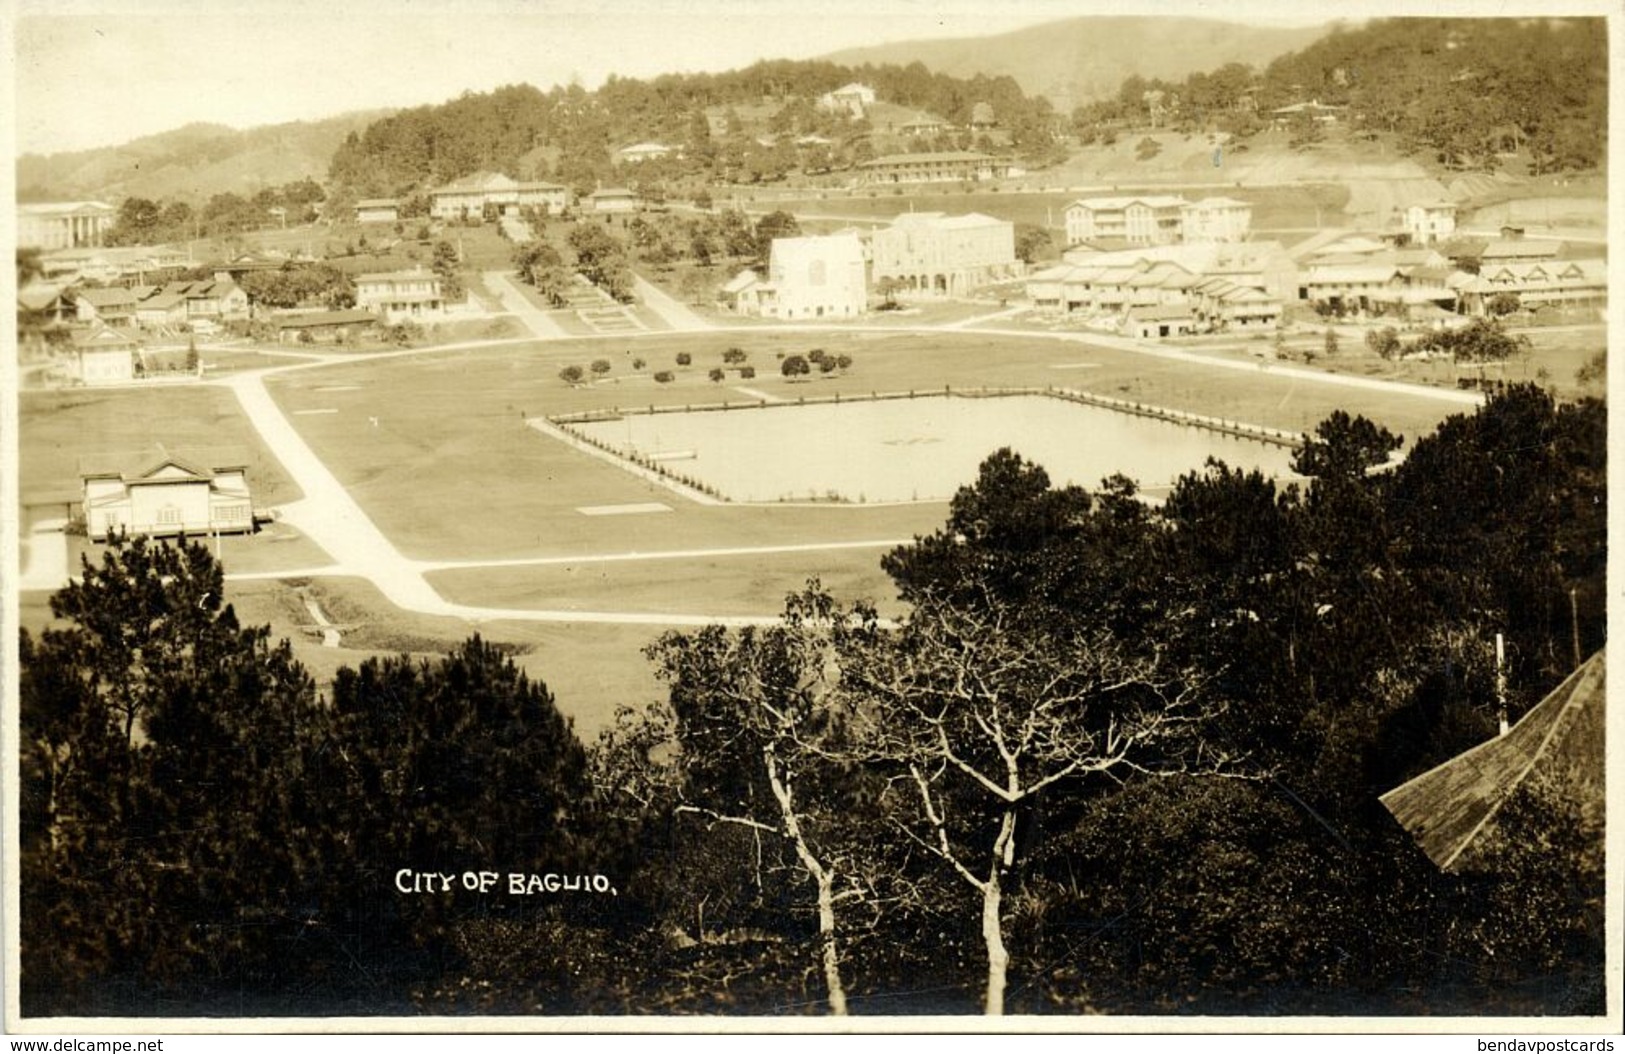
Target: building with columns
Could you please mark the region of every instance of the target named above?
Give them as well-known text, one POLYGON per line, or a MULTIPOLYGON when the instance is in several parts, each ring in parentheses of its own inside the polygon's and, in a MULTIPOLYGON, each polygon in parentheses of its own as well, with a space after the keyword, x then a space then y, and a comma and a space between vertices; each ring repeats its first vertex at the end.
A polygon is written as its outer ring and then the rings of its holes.
POLYGON ((922 212, 897 215, 890 227, 875 231, 871 238, 872 277, 876 283, 889 278, 901 283, 903 293, 962 297, 976 287, 1021 275, 1021 266, 1015 255, 1013 223, 976 213, 951 217, 939 212, 922 212))
POLYGON ((110 205, 94 201, 24 204, 18 205, 17 247, 50 250, 101 246, 116 217, 116 210, 110 205))

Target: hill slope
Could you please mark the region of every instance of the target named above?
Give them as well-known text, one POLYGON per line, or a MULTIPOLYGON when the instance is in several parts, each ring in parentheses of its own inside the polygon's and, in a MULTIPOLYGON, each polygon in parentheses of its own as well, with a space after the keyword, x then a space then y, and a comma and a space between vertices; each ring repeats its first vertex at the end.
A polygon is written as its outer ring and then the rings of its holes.
POLYGON ((392 111, 352 112, 320 121, 283 123, 241 131, 217 124, 193 124, 114 147, 48 155, 27 154, 17 160, 17 188, 21 200, 56 200, 96 198, 115 202, 125 197, 204 200, 217 193, 250 194, 260 189, 308 178, 324 181, 331 157, 347 136, 392 111))
POLYGON ((1113 16, 1075 18, 983 38, 913 41, 846 50, 827 56, 828 61, 848 65, 921 62, 932 71, 962 77, 978 74, 1012 76, 1026 93, 1046 95, 1063 113, 1079 104, 1114 95, 1129 75, 1178 81, 1191 73, 1238 62, 1260 68, 1278 56, 1306 46, 1325 35, 1329 26, 1283 28, 1245 25, 1214 20, 1163 17, 1113 16))

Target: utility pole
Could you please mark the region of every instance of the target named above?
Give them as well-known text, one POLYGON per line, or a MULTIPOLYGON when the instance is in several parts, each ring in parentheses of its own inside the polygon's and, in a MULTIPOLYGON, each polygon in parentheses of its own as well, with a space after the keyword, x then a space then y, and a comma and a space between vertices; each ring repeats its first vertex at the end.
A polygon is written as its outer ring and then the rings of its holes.
POLYGON ((1574 666, 1577 670, 1582 663, 1582 654, 1580 636, 1578 624, 1577 589, 1572 586, 1569 592, 1569 596, 1571 611, 1571 625, 1574 666))
POLYGON ((1496 692, 1499 709, 1499 735, 1504 736, 1508 733, 1509 729, 1506 700, 1506 682, 1504 668, 1504 637, 1499 631, 1496 635, 1496 692))

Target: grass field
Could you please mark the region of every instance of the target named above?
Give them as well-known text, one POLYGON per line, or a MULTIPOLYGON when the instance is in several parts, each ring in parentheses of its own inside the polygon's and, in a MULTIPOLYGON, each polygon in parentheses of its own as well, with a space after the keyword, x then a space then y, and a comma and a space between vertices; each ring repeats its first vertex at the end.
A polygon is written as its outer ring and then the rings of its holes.
POLYGON ((942 507, 818 508, 694 506, 659 486, 535 432, 525 417, 620 407, 673 406, 778 398, 979 385, 1062 385, 1296 431, 1307 431, 1337 407, 1372 417, 1410 436, 1430 428, 1450 410, 1449 405, 1414 397, 1278 379, 1265 372, 1214 369, 1075 343, 976 333, 930 335, 853 332, 670 335, 466 351, 372 364, 341 365, 271 379, 271 391, 300 431, 378 525, 409 556, 434 560, 497 559, 640 550, 779 545, 901 537, 941 524, 942 507), (849 373, 793 383, 779 375, 779 356, 819 348, 854 359, 849 373), (705 375, 734 344, 746 349, 758 376, 715 385, 705 375), (560 368, 602 357, 614 364, 609 380, 572 388, 557 377, 560 368), (589 517, 578 508, 652 502, 674 503, 675 515, 589 517), (657 384, 650 374, 666 368, 677 373, 674 383, 657 384), (691 354, 689 367, 676 366, 678 352, 691 354), (632 371, 635 356, 647 359, 646 370, 632 371))
POLYGON ((297 500, 301 493, 240 412, 231 391, 207 384, 143 389, 95 390, 89 389, 25 392, 19 394, 19 487, 20 491, 78 489, 78 460, 85 455, 132 455, 137 463, 157 453, 157 442, 172 450, 229 447, 241 447, 248 455, 248 475, 258 507, 297 500))
MULTIPOLYGON (((878 564, 887 546, 628 560, 616 555, 900 541, 941 527, 948 513, 945 502, 871 507, 700 505, 538 432, 525 418, 614 407, 682 406, 726 400, 739 402, 951 386, 1061 385, 1294 430, 1308 429, 1337 407, 1368 415, 1413 437, 1449 413, 1450 405, 1399 394, 1339 388, 1051 339, 974 332, 929 334, 851 330, 762 330, 563 341, 327 365, 269 378, 270 390, 297 429, 389 538, 409 557, 442 561, 567 558, 547 566, 449 567, 429 575, 449 601, 488 607, 770 615, 814 573, 843 600, 866 597, 895 612, 895 595, 878 564), (780 357, 816 349, 853 357, 847 373, 792 382, 779 375, 780 357), (705 375, 733 345, 745 349, 758 376, 715 384, 705 375), (608 380, 575 388, 558 379, 559 369, 599 358, 613 363, 608 380), (665 505, 669 512, 593 515, 596 506, 665 505), (653 382, 653 371, 674 370, 671 384, 653 382)), ((645 704, 662 692, 640 652, 660 627, 439 618, 398 611, 363 580, 315 577, 307 582, 236 581, 227 588, 241 619, 288 638, 319 682, 375 653, 439 654, 474 631, 513 648, 527 671, 548 683, 588 738, 610 721, 617 706, 645 704), (314 595, 344 634, 341 648, 323 647, 302 604, 314 595)), ((301 496, 221 387, 195 386, 161 390, 26 393, 21 413, 23 488, 62 488, 82 453, 163 439, 172 446, 238 444, 250 449, 258 504, 280 504, 301 496)), ((258 536, 221 542, 228 572, 320 566, 326 555, 283 523, 258 536)), ((24 597, 23 625, 48 622, 43 594, 24 597)))

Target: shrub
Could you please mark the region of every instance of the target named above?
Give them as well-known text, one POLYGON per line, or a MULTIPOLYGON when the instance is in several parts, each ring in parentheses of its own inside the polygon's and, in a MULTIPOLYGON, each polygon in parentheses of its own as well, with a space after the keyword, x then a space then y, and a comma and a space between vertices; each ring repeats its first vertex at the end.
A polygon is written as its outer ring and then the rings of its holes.
POLYGON ((645 360, 641 358, 634 358, 632 364, 632 368, 637 371, 643 370, 646 366, 645 360))
POLYGON ((600 377, 608 374, 611 370, 611 363, 605 359, 597 359, 591 365, 591 371, 596 375, 600 377))
POLYGON ((573 385, 578 384, 584 379, 584 370, 578 365, 571 365, 562 369, 559 374, 560 379, 566 383, 573 385))
POLYGON ((753 379, 756 374, 755 368, 747 365, 740 368, 739 374, 742 379, 753 379))
POLYGON ((662 370, 654 374, 654 380, 658 383, 668 383, 674 380, 674 372, 662 370))
POLYGON ((687 366, 691 364, 692 360, 691 354, 687 352, 681 352, 676 355, 676 364, 679 366, 687 366))
POLYGON ((715 367, 710 370, 708 374, 709 379, 714 382, 721 382, 725 377, 724 371, 719 367, 715 367))

